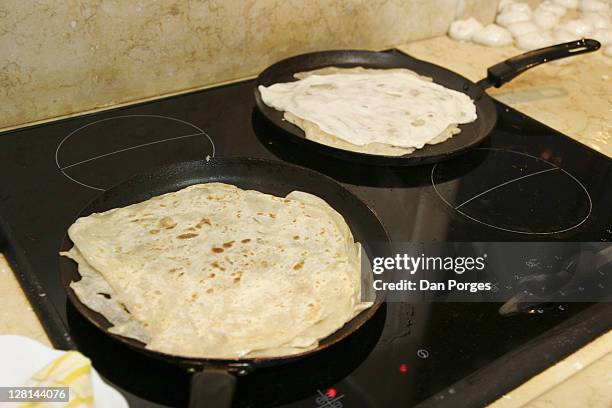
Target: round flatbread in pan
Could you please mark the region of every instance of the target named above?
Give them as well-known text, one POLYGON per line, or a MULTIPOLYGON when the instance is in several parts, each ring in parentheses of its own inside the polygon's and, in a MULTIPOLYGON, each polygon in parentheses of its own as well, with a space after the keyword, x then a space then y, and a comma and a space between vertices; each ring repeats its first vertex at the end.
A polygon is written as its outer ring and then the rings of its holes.
MULTIPOLYGON (((335 209, 327 214, 342 214, 355 241, 363 242, 366 253, 370 250, 367 242, 386 241, 387 235, 377 218, 366 205, 331 179, 312 171, 281 163, 250 159, 222 159, 216 160, 186 163, 170 166, 136 178, 120 185, 104 193, 82 212, 81 217, 119 207, 134 208, 128 205, 146 200, 154 196, 179 190, 185 187, 187 192, 199 188, 206 188, 206 184, 198 185, 204 183, 230 183, 242 189, 271 194, 277 197, 288 197, 297 207, 311 203, 320 211, 326 212, 325 206, 335 209), (288 194, 297 190, 305 192, 292 195, 288 194), (283 174, 283 178, 278 180, 278 174, 283 174), (297 196, 298 200, 291 200, 297 196)), ((336 330, 343 322, 338 320, 321 319, 321 324, 311 326, 309 330, 318 332, 313 337, 324 337, 316 347, 307 347, 303 342, 312 341, 313 336, 304 336, 291 345, 298 347, 293 349, 275 350, 271 353, 259 355, 256 350, 244 360, 253 361, 283 359, 283 355, 290 354, 289 358, 296 358, 326 347, 349 334, 369 318, 379 306, 379 301, 366 310, 355 309, 349 314, 345 314, 348 323, 336 330)), ((141 333, 143 337, 138 341, 133 338, 120 336, 121 330, 114 334, 109 332, 111 325, 107 319, 83 304, 73 289, 69 287, 72 282, 79 280, 79 274, 73 262, 68 260, 61 260, 62 278, 70 299, 80 312, 96 325, 119 340, 138 348, 142 351, 164 357, 196 361, 209 359, 193 358, 173 354, 171 348, 166 352, 146 349, 142 341, 146 341, 146 330, 141 333)), ((208 225, 204 219, 200 230, 196 226, 184 227, 185 231, 174 231, 182 224, 176 220, 170 220, 152 216, 151 207, 141 213, 134 211, 129 220, 151 217, 155 218, 155 224, 146 227, 156 236, 162 233, 154 230, 172 227, 164 231, 177 236, 186 235, 190 237, 183 240, 197 239, 188 234, 201 233, 208 225)), ((87 243, 119 234, 119 231, 107 231, 96 238, 96 229, 91 230, 85 229, 80 233, 93 234, 86 239, 84 246, 90 254, 100 250, 107 251, 118 249, 102 245, 87 249, 87 243)), ((160 291, 163 295, 156 299, 154 288, 149 302, 160 302, 160 306, 169 305, 176 299, 170 294, 160 291)), ((138 337, 138 331, 122 316, 113 316, 115 324, 119 326, 124 323, 133 337, 138 337)), ((241 243, 225 241, 219 242, 217 248, 229 252, 231 247, 246 246, 252 242, 241 243)), ((255 211, 261 213, 262 221, 271 223, 278 214, 273 212, 255 211)), ((215 355, 214 353, 209 355, 217 360, 237 360, 241 355, 229 355, 226 359, 222 353, 215 355)), ((123 291, 131 284, 147 282, 147 274, 141 274, 140 278, 122 285, 123 291)), ((83 263, 85 267, 81 269, 82 279, 87 279, 90 265, 83 263)), ((226 189, 231 194, 236 187, 228 187, 224 185, 217 185, 217 192, 226 189)), ((307 275, 309 268, 315 273, 312 265, 298 265, 307 275)), ((154 201, 156 205, 172 205, 173 201, 154 201)), ((106 294, 110 289, 99 286, 94 288, 106 294)), ((148 252, 144 251, 144 258, 138 258, 136 265, 145 261, 148 252)), ((67 250, 72 246, 68 238, 62 249, 67 250)), ((80 254, 73 252, 72 257, 79 261, 80 254)), ((222 258, 224 262, 235 261, 230 258, 222 258)), ((163 251, 150 255, 157 257, 161 255, 163 251)), ((318 229, 326 227, 313 223, 318 229)), ((279 298, 287 298, 287 295, 279 294, 279 298)), ((181 256, 177 254, 166 254, 173 257, 181 256)), ((336 288, 340 290, 338 286, 331 285, 330 289, 336 288)), ((258 196, 254 195, 250 199, 257 200, 258 196)), ((249 307, 247 303, 239 303, 245 307, 249 307)), ((128 235, 133 240, 137 235, 128 235)), ((120 264, 111 265, 111 270, 120 264)), ((175 328, 180 332, 181 324, 175 328)), ((296 235, 292 235, 289 239, 293 240, 296 235)), ((83 289, 76 285, 77 291, 83 289)), ((342 240, 339 234, 336 239, 342 240)), ((210 251, 214 248, 203 248, 210 251)), ((121 245, 114 241, 113 245, 121 245)), ((107 299, 103 295, 99 299, 107 299)), ((146 312, 146 304, 142 308, 146 312)), ((187 212, 190 206, 185 206, 187 212)), ((74 238, 80 242, 81 238, 74 238)), ((173 338, 166 338, 171 342, 173 338)), ((298 238, 304 239, 307 235, 298 238)), ((172 273, 181 273, 177 270, 172 273)))
POLYGON ((496 121, 496 110, 491 98, 487 96, 484 90, 468 79, 442 67, 413 58, 396 50, 380 52, 353 50, 327 51, 300 55, 280 61, 263 71, 255 81, 255 99, 258 110, 272 123, 285 132, 277 137, 308 148, 314 152, 353 162, 376 165, 410 166, 438 162, 452 157, 468 150, 482 141, 494 126, 496 121), (329 142, 329 136, 319 132, 321 143, 306 138, 303 130, 285 118, 285 114, 265 104, 257 87, 296 81, 295 74, 322 69, 331 67, 347 68, 359 67, 377 69, 405 68, 423 76, 431 78, 436 83, 449 89, 464 93, 471 98, 476 107, 477 119, 473 122, 449 128, 449 135, 455 134, 454 129, 458 128, 461 132, 449 138, 440 138, 444 142, 427 145, 410 153, 398 156, 398 150, 386 145, 372 147, 377 154, 371 154, 341 143, 335 145, 329 142))
MULTIPOLYGON (((559 59, 595 51, 602 45, 593 39, 583 39, 534 50, 508 59, 488 68, 486 77, 476 83, 448 69, 412 57, 396 49, 378 52, 358 50, 342 50, 317 52, 291 57, 273 64, 262 72, 255 81, 254 95, 257 107, 264 117, 285 132, 278 137, 307 148, 314 152, 349 161, 369 165, 398 166, 412 166, 439 162, 467 152, 483 141, 495 126, 497 119, 497 109, 491 97, 484 91, 491 86, 499 87, 524 72, 540 64, 559 59), (265 104, 259 90, 260 86, 268 87, 274 84, 296 81, 295 74, 328 68, 328 67, 349 68, 360 67, 384 70, 399 68, 404 68, 412 71, 419 75, 431 78, 435 83, 449 89, 463 93, 475 103, 477 117, 475 121, 458 125, 459 133, 441 143, 427 145, 411 153, 400 156, 386 155, 384 149, 377 152, 383 154, 370 154, 360 151, 352 151, 341 146, 331 146, 321 139, 322 143, 307 139, 302 129, 284 118, 284 113, 265 104)), ((320 138, 329 138, 328 134, 320 138)))
POLYGON ((278 83, 268 87, 262 86, 258 88, 263 101, 269 106, 284 112, 284 118, 303 130, 307 139, 346 150, 370 154, 393 156, 402 156, 429 145, 443 142, 459 132, 458 123, 471 123, 476 119, 475 106, 472 100, 461 92, 446 88, 408 69, 375 69, 359 67, 351 68, 330 67, 295 74, 296 82, 278 83))
POLYGON ((83 303, 107 317, 114 324, 110 332, 144 341, 148 349, 190 357, 219 358, 290 355, 316 348, 319 339, 327 336, 373 303, 361 301, 361 252, 342 216, 316 195, 298 191, 279 197, 222 183, 200 183, 135 204, 80 218, 69 228, 68 234, 75 246, 66 255, 78 263, 84 279, 71 285, 83 303), (101 281, 108 282, 109 288, 100 293, 101 281))

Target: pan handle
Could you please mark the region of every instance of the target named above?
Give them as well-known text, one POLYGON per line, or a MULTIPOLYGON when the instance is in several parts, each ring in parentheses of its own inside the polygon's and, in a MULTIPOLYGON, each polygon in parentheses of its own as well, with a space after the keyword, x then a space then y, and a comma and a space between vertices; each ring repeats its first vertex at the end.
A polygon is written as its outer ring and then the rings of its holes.
POLYGON ((235 388, 236 379, 234 375, 224 370, 216 368, 205 368, 204 370, 196 372, 192 375, 190 387, 189 408, 230 408, 232 404, 235 388))
POLYGON ((515 56, 488 68, 487 73, 487 77, 481 80, 477 83, 482 89, 486 89, 492 86, 499 87, 508 82, 520 74, 529 69, 543 63, 576 55, 596 51, 602 46, 598 41, 591 39, 581 39, 534 50, 526 53, 515 56))

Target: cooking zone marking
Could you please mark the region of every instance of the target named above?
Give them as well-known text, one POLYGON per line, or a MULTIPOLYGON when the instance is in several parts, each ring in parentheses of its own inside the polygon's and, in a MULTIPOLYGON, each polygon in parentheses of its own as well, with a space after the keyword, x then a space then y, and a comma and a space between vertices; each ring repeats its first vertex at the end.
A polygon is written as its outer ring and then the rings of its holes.
POLYGON ((552 171, 559 170, 559 168, 552 168, 540 171, 539 171, 515 178, 503 183, 496 186, 488 189, 474 196, 460 204, 454 207, 455 210, 472 201, 475 199, 495 190, 504 186, 526 178, 534 176, 540 174, 552 171))
POLYGON ((97 187, 79 180, 69 175, 65 170, 106 157, 121 153, 153 145, 200 136, 204 136, 210 144, 212 151, 208 156, 215 157, 215 146, 213 141, 205 131, 192 123, 171 117, 159 115, 146 115, 128 115, 116 116, 95 121, 82 126, 73 131, 61 140, 56 149, 55 154, 55 162, 58 169, 63 175, 72 181, 82 186, 99 191, 105 191, 105 189, 97 187), (189 134, 153 141, 115 150, 110 152, 98 155, 66 165, 61 165, 59 158, 61 148, 72 136, 85 129, 93 125, 113 120, 126 118, 148 118, 165 119, 186 125, 197 131, 189 134))
POLYGON ((513 233, 529 235, 548 235, 566 232, 579 227, 589 218, 592 212, 592 199, 587 189, 577 178, 567 171, 551 162, 529 154, 512 150, 508 150, 496 148, 478 148, 477 150, 514 153, 515 154, 527 157, 547 164, 552 167, 547 169, 531 173, 511 179, 488 189, 477 194, 457 205, 454 205, 446 199, 438 189, 436 185, 434 177, 438 164, 435 164, 432 168, 430 176, 431 183, 434 190, 441 200, 450 207, 465 217, 471 220, 492 228, 513 233), (474 217, 459 208, 472 201, 500 188, 525 179, 553 171, 560 171, 571 178, 584 192, 588 200, 588 210, 583 219, 570 227, 553 231, 535 232, 523 231, 494 225, 474 217))
POLYGON ((156 144, 195 136, 203 135, 205 134, 201 132, 190 134, 161 140, 142 144, 122 149, 117 150, 112 152, 100 155, 87 159, 65 166, 61 167, 60 170, 64 170, 82 164, 101 158, 123 152, 147 146, 156 144))

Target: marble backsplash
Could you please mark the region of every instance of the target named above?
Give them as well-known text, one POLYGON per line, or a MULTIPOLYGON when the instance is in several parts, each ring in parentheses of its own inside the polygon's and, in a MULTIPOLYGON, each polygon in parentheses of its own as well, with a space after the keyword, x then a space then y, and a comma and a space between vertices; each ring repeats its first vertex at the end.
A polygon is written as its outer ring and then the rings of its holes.
POLYGON ((497 1, 493 0, 195 0, 188 1, 54 0, 19 1, 3 0, 0 6, 0 130, 46 120, 182 92, 254 75, 272 62, 290 55, 316 50, 343 48, 379 49, 414 40, 443 34, 456 15, 474 14, 485 23, 493 19, 497 1))

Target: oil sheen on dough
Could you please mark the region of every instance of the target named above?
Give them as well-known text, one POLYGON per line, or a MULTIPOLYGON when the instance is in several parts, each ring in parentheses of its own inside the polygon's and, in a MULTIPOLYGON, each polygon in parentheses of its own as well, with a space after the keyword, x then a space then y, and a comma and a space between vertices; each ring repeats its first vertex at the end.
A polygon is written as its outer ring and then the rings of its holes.
POLYGON ((268 87, 260 86, 259 90, 265 104, 316 124, 321 130, 354 145, 361 146, 378 143, 405 148, 421 148, 427 143, 441 134, 451 125, 469 123, 476 119, 475 105, 467 95, 423 79, 408 69, 388 70, 365 70, 360 73, 342 73, 323 75, 311 75, 294 82, 274 84, 268 87))

